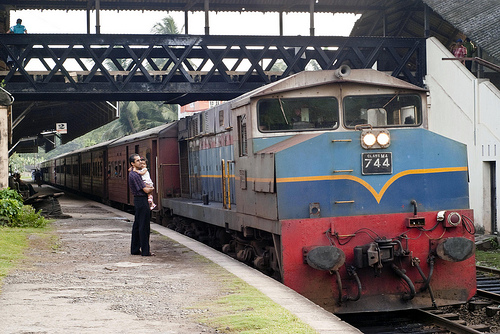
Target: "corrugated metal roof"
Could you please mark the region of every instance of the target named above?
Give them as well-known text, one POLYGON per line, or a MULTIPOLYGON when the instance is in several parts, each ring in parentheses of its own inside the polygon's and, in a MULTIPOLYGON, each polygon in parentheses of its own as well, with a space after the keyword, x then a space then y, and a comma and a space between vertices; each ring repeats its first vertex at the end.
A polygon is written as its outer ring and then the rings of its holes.
POLYGON ((500 24, 499 20, 500 16, 500 2, 497 0, 422 0, 432 9, 473 41, 480 46, 491 56, 500 61, 500 24))
POLYGON ((444 45, 448 47, 458 38, 468 37, 485 51, 487 55, 493 57, 496 61, 500 61, 500 27, 499 23, 500 11, 500 1, 496 0, 389 0, 385 1, 372 1, 373 6, 383 6, 383 10, 375 11, 364 11, 351 32, 351 36, 387 36, 410 37, 424 37, 424 7, 428 5, 429 35, 435 37, 444 45))
MULTIPOLYGON (((272 12, 282 11, 287 12, 308 12, 310 7, 310 0, 209 0, 209 7, 211 11, 249 11, 272 12)), ((100 0, 100 8, 103 10, 151 10, 174 11, 204 11, 204 0, 181 1, 177 0, 100 0)), ((82 0, 0 0, 0 6, 5 6, 14 7, 18 9, 71 9, 86 10, 89 1, 93 7, 94 1, 82 0)), ((314 3, 315 12, 357 12, 368 9, 375 9, 378 7, 373 5, 373 1, 361 0, 353 0, 349 1, 341 0, 320 0, 314 3)))
MULTIPOLYGON (((359 13, 363 15, 353 28, 352 36, 380 36, 384 35, 389 36, 412 37, 424 37, 424 3, 430 7, 430 35, 437 38, 446 46, 450 46, 451 42, 463 33, 480 46, 491 56, 500 61, 500 45, 498 17, 500 17, 500 1, 496 0, 334 0, 316 0, 314 4, 314 12, 338 13, 342 12, 359 13), (383 20, 385 20, 385 32, 384 29, 383 20)), ((209 0, 209 10, 217 12, 221 11, 276 12, 309 12, 311 0, 209 0)), ((204 11, 204 0, 100 0, 100 10, 139 10, 170 11, 204 11)), ((0 0, 0 8, 7 9, 45 9, 86 10, 89 4, 94 7, 95 0, 0 0)))

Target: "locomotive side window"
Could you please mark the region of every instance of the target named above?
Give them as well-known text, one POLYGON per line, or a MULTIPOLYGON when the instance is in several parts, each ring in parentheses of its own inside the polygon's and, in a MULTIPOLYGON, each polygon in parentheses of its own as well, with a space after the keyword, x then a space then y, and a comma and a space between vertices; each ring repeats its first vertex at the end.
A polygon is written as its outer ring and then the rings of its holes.
POLYGON ((243 116, 238 116, 238 123, 239 143, 239 156, 246 156, 248 155, 247 136, 247 132, 246 115, 241 115, 243 116))
POLYGON ((339 113, 338 100, 333 97, 319 97, 317 98, 286 98, 264 99, 259 102, 257 107, 258 111, 258 117, 259 131, 264 132, 291 131, 330 130, 338 127, 339 113))
POLYGON ((393 95, 350 96, 345 97, 343 101, 344 105, 344 123, 347 128, 353 128, 357 125, 362 124, 369 124, 374 127, 407 126, 413 126, 420 125, 422 121, 421 100, 418 95, 401 95, 397 94, 393 95))

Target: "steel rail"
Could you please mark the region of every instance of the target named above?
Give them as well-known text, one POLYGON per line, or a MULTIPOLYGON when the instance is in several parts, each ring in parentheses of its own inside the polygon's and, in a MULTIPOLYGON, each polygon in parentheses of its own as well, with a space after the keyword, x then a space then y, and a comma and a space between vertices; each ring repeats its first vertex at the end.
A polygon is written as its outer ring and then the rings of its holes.
POLYGON ((454 321, 444 318, 432 313, 421 309, 415 310, 416 316, 422 319, 429 319, 429 321, 436 325, 444 328, 452 333, 457 334, 482 334, 483 332, 478 331, 474 329, 460 324, 454 321))
POLYGON ((500 269, 489 267, 482 266, 476 265, 476 269, 477 271, 486 272, 500 276, 500 269))

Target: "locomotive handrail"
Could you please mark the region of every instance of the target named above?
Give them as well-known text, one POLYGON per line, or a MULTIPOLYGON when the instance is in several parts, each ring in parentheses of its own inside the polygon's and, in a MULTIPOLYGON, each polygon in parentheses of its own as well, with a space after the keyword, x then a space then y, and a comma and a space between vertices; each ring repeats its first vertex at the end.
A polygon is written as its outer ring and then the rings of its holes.
POLYGON ((231 210, 231 201, 230 180, 230 164, 234 163, 234 161, 232 160, 226 160, 222 159, 222 164, 221 168, 222 172, 222 178, 223 208, 230 210, 231 210))

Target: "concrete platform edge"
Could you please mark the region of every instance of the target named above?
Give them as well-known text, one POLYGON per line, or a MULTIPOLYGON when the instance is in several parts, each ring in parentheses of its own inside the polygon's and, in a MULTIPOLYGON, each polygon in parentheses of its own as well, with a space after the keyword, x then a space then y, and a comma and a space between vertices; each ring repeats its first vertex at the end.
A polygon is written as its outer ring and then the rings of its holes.
MULTIPOLYGON (((288 287, 256 270, 250 268, 236 260, 207 246, 179 233, 158 224, 151 223, 151 229, 163 235, 184 245, 200 255, 216 263, 231 273, 253 286, 273 300, 275 302, 294 314, 305 323, 309 325, 319 333, 324 334, 349 333, 362 333, 361 331, 343 321, 335 315, 325 310, 288 287)), ((130 221, 134 221, 134 216, 125 212, 112 208, 100 203, 96 203, 110 211, 114 211, 117 215, 122 216, 130 221)))

